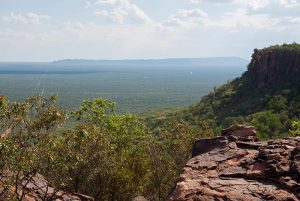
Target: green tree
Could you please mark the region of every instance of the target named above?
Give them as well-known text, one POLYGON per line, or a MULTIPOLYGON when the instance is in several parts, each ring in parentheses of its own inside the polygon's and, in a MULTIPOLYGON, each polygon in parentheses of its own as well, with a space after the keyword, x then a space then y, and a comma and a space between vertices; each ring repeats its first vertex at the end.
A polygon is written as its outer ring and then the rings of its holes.
POLYGON ((204 122, 197 123, 199 127, 192 127, 185 122, 181 121, 172 121, 160 128, 159 132, 150 139, 148 144, 149 166, 150 174, 149 183, 147 187, 148 192, 146 192, 151 200, 166 200, 168 194, 171 190, 173 186, 180 174, 187 161, 191 158, 192 150, 193 143, 197 140, 204 137, 209 137, 213 136, 212 132, 209 128, 208 124, 204 122))
POLYGON ((273 137, 277 137, 278 135, 284 131, 285 127, 284 120, 283 118, 287 118, 285 116, 281 116, 281 114, 274 113, 271 111, 264 111, 262 112, 256 113, 252 115, 251 116, 251 124, 255 126, 260 136, 260 138, 265 139, 269 139, 273 137))
POLYGON ((23 187, 29 179, 39 173, 44 175, 57 186, 67 191, 81 193, 92 196, 97 200, 106 201, 130 200, 137 195, 146 195, 150 200, 157 201, 165 200, 187 161, 191 157, 193 141, 203 137, 211 137, 212 133, 207 123, 194 119, 196 126, 192 126, 183 121, 171 121, 151 132, 132 114, 121 115, 114 113, 115 103, 100 98, 83 101, 82 105, 70 115, 71 125, 64 127, 66 116, 64 111, 55 106, 56 96, 47 98, 40 96, 33 96, 22 102, 11 103, 0 97, 0 121, 2 137, 0 137, 0 185, 4 188, 0 194, 0 200, 5 193, 5 200, 12 199, 21 201, 27 193, 23 187), (7 197, 7 193, 16 186, 14 195, 7 197))
POLYGON ((291 129, 289 130, 290 134, 295 135, 296 135, 300 134, 300 121, 298 120, 294 120, 293 122, 292 120, 291 129))
POLYGON ((45 159, 49 147, 47 147, 48 142, 54 137, 53 131, 64 123, 65 119, 65 113, 54 105, 57 98, 56 96, 51 96, 47 99, 39 95, 37 96, 31 97, 22 102, 9 103, 3 98, 1 98, 0 105, 1 110, 0 121, 2 137, 0 137, 0 156, 1 160, 0 165, 0 180, 8 188, 4 188, 3 196, 9 189, 9 187, 14 186, 14 199, 22 201, 26 193, 23 187, 38 171, 47 167, 50 169, 51 163, 45 159))
POLYGON ((130 200, 135 196, 143 192, 144 188, 143 185, 147 175, 147 169, 146 164, 147 156, 145 150, 145 138, 147 134, 142 124, 132 115, 119 115, 114 113, 115 103, 99 98, 92 100, 87 100, 83 102, 80 108, 72 113, 71 117, 77 121, 75 126, 71 129, 68 129, 63 132, 60 141, 56 143, 53 147, 57 154, 55 159, 60 166, 57 166, 52 179, 68 190, 87 194, 92 196, 97 200, 130 200))
POLYGON ((274 95, 276 96, 272 96, 270 100, 268 101, 267 105, 268 109, 274 110, 276 112, 280 112, 287 109, 287 98, 280 95, 274 95))

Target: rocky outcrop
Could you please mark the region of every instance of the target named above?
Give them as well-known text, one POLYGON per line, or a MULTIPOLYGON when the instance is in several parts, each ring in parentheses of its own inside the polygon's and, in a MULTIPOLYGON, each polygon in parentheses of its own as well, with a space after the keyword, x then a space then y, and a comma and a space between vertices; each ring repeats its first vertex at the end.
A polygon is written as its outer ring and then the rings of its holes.
POLYGON ((248 127, 238 125, 222 131, 223 136, 217 138, 200 140, 194 144, 194 156, 186 165, 173 191, 169 197, 168 201, 181 201, 232 200, 250 201, 260 200, 300 200, 300 137, 296 137, 279 140, 264 142, 255 142, 255 140, 249 141, 248 137, 253 137, 254 131, 253 127, 248 127), (238 130, 242 131, 239 134, 238 130), (239 128, 237 130, 232 128, 239 128))
POLYGON ((94 201, 94 199, 90 197, 81 194, 73 193, 67 193, 57 189, 43 176, 39 174, 38 174, 31 178, 25 179, 21 186, 19 186, 17 191, 16 192, 15 187, 12 187, 8 189, 4 189, 6 188, 0 184, 0 200, 14 200, 13 197, 16 197, 16 194, 18 194, 18 200, 20 199, 23 201, 53 201, 51 200, 60 201, 94 201))
POLYGON ((258 139, 256 135, 256 131, 255 127, 251 126, 238 125, 234 125, 230 127, 222 130, 221 133, 221 137, 219 137, 211 139, 212 138, 203 139, 199 140, 194 143, 192 155, 193 157, 199 155, 206 153, 215 149, 221 149, 227 147, 231 141, 235 141, 237 140, 245 142, 254 142, 258 140, 258 139))
POLYGON ((267 48, 260 50, 255 50, 252 56, 252 60, 248 67, 248 71, 251 76, 254 80, 253 81, 259 89, 264 88, 271 86, 279 86, 283 83, 291 82, 300 84, 300 50, 287 47, 279 47, 275 48, 269 47, 271 48, 267 48))
POLYGON ((230 136, 239 138, 239 140, 244 141, 256 141, 258 140, 256 130, 257 129, 253 126, 248 126, 238 125, 234 125, 230 127, 225 129, 221 130, 221 135, 224 136, 230 136))

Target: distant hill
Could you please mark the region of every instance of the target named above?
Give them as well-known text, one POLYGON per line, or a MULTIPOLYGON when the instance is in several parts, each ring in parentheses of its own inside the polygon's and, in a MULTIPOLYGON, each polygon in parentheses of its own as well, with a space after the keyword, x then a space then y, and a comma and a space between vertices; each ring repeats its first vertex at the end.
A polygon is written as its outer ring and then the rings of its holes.
POLYGON ((52 65, 75 66, 131 66, 242 66, 247 64, 248 62, 247 60, 237 57, 212 57, 210 58, 188 58, 166 59, 156 59, 134 60, 82 60, 78 59, 72 60, 63 60, 55 61, 51 63, 52 65))
POLYGON ((58 74, 63 73, 87 73, 103 71, 118 70, 122 70, 126 67, 126 70, 151 69, 165 69, 169 70, 176 69, 182 69, 187 68, 191 70, 200 68, 205 70, 207 68, 208 70, 224 68, 222 67, 228 67, 227 70, 242 72, 245 68, 248 62, 247 60, 237 57, 214 57, 210 58, 195 58, 171 59, 127 60, 95 60, 75 59, 71 59, 49 62, 40 63, 42 62, 0 62, 0 73, 4 74, 23 73, 21 74, 31 73, 35 74, 52 73, 58 74))
POLYGON ((148 117, 153 126, 157 126, 171 119, 177 118, 182 119, 195 125, 202 121, 208 121, 211 127, 215 129, 216 133, 219 133, 220 129, 237 123, 255 125, 261 138, 265 139, 281 137, 287 135, 293 120, 300 118, 300 44, 293 43, 289 45, 278 45, 259 50, 255 49, 250 63, 246 72, 240 77, 216 89, 208 95, 203 97, 200 102, 174 114, 165 114, 165 119, 154 120, 148 117))
POLYGON ((48 63, 0 62, 0 92, 12 100, 20 100, 36 93, 55 94, 60 96, 59 104, 65 108, 70 110, 78 107, 83 99, 89 99, 100 97, 116 101, 118 105, 117 113, 137 113, 144 112, 148 110, 166 108, 175 108, 187 106, 197 101, 215 87, 220 85, 233 78, 240 75, 245 71, 247 62, 243 60, 226 58, 218 59, 211 58, 207 59, 179 59, 157 60, 136 60, 114 61, 67 60, 48 63), (206 64, 200 62, 205 60, 206 64))

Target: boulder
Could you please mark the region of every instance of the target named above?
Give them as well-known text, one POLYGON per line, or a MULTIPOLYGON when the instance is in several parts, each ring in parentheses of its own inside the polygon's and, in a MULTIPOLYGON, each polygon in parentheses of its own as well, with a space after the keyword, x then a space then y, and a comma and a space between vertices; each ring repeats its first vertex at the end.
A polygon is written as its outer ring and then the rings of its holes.
POLYGON ((242 201, 271 200, 281 201, 286 200, 300 200, 300 136, 266 142, 250 142, 240 140, 247 136, 254 136, 253 127, 248 127, 235 126, 222 131, 223 138, 216 138, 202 141, 203 149, 199 148, 199 141, 196 143, 198 147, 194 157, 188 161, 174 189, 169 196, 168 201, 196 201, 222 200, 233 201, 238 200, 242 201), (237 140, 235 136, 243 138, 237 140), (206 147, 204 142, 209 142, 206 147), (240 134, 237 130, 243 131, 240 134), (233 138, 230 134, 234 135, 233 138))
POLYGON ((237 125, 233 125, 228 128, 222 130, 221 133, 222 136, 232 136, 238 138, 239 140, 246 141, 257 141, 258 139, 256 131, 256 128, 253 126, 237 125))

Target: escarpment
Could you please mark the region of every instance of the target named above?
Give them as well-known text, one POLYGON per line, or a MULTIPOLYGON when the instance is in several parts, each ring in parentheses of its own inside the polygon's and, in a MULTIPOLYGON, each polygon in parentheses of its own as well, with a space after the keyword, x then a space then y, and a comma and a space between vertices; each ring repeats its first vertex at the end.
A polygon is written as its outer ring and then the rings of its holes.
POLYGON ((249 65, 248 70, 249 74, 256 84, 257 88, 262 89, 271 86, 276 86, 291 82, 291 83, 296 84, 300 84, 300 49, 294 48, 293 49, 291 44, 290 46, 273 47, 267 48, 260 50, 255 49, 252 58, 251 62, 249 65))
POLYGON ((257 142, 256 136, 254 136, 255 130, 251 127, 242 126, 238 125, 222 131, 223 135, 217 138, 200 140, 195 143, 193 153, 194 157, 188 161, 174 189, 169 196, 169 201, 192 201, 197 200, 201 201, 212 200, 239 200, 243 201, 266 200, 300 200, 300 138, 299 136, 278 140, 263 142, 257 142))
POLYGON ((199 103, 191 106, 185 110, 176 114, 193 125, 200 119, 205 121, 209 120, 211 127, 217 132, 219 128, 223 128, 233 124, 249 124, 256 126, 260 139, 269 139, 275 137, 287 136, 289 132, 291 119, 299 118, 300 110, 300 45, 295 43, 294 44, 273 46, 258 50, 254 50, 251 61, 246 71, 239 77, 219 87, 201 99, 199 103))

